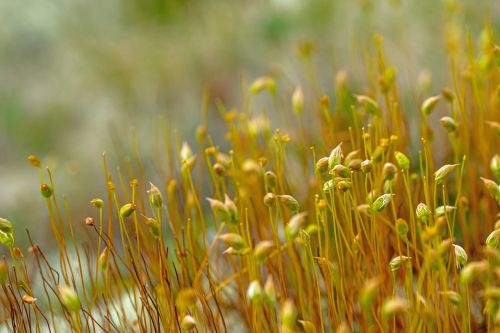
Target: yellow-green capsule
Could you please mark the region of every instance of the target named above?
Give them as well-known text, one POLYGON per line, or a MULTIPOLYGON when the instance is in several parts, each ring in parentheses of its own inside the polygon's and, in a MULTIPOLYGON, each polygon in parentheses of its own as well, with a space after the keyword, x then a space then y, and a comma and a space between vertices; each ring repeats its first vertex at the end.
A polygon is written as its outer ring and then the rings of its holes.
POLYGON ((290 195, 279 195, 278 197, 283 204, 289 208, 292 212, 293 213, 297 213, 300 207, 299 203, 298 202, 295 198, 290 195))
POLYGON ((407 233, 408 233, 409 229, 407 222, 404 219, 400 218, 396 220, 396 228, 398 235, 402 237, 406 237, 407 233))
POLYGON ((27 158, 28 162, 34 167, 40 167, 40 160, 34 155, 29 155, 27 158))
POLYGON ((107 269, 109 261, 109 251, 107 247, 102 251, 98 259, 98 264, 100 268, 103 272, 107 269))
POLYGON ((343 178, 349 178, 350 174, 350 169, 347 167, 341 164, 339 164, 334 167, 333 168, 330 172, 332 175, 337 176, 343 178))
POLYGON ((394 272, 398 270, 401 265, 409 260, 411 260, 411 257, 410 257, 402 255, 400 256, 398 256, 392 259, 389 264, 391 271, 394 272))
POLYGON ((468 258, 467 254, 464 248, 458 245, 454 244, 453 245, 455 256, 455 260, 457 269, 458 269, 466 265, 468 258))
POLYGON ((271 171, 266 171, 265 174, 265 179, 267 186, 271 189, 275 188, 277 184, 277 177, 275 173, 271 171))
POLYGON ((150 184, 150 190, 148 190, 148 194, 150 203, 152 207, 159 208, 161 208, 162 207, 163 199, 162 195, 158 188, 154 185, 151 182, 150 184))
POLYGON ((276 83, 274 79, 270 77, 266 76, 267 77, 262 77, 258 78, 250 85, 249 92, 254 95, 259 93, 264 90, 266 90, 273 94, 276 92, 276 83))
POLYGON ((262 288, 258 280, 253 280, 249 285, 247 291, 247 298, 254 304, 260 303, 262 299, 263 291, 262 293, 262 288))
POLYGON ((225 195, 225 199, 224 204, 229 215, 228 223, 232 224, 233 225, 237 225, 239 222, 239 213, 237 207, 234 202, 226 193, 225 195))
POLYGON ((323 185, 323 192, 327 193, 331 193, 329 192, 334 189, 334 184, 332 179, 328 179, 323 185))
POLYGON ((399 168, 404 171, 405 171, 409 170, 410 166, 410 161, 406 155, 404 153, 397 151, 394 155, 399 168))
POLYGON ((247 248, 247 244, 243 237, 238 234, 234 233, 226 233, 226 234, 219 236, 219 239, 223 241, 227 246, 231 247, 236 250, 242 250, 246 248, 247 248))
POLYGON ((272 277, 269 275, 264 286, 264 291, 263 298, 266 303, 271 306, 274 306, 276 303, 277 297, 274 283, 272 277))
POLYGON ((256 260, 258 263, 262 263, 265 259, 271 252, 274 248, 275 246, 273 242, 268 240, 265 240, 258 243, 257 244, 254 249, 254 256, 256 260))
POLYGON ((372 203, 371 207, 372 211, 376 212, 380 212, 390 203, 391 199, 391 197, 395 194, 384 194, 380 196, 372 203))
POLYGON ((485 259, 481 261, 477 261, 471 262, 464 267, 460 272, 460 281, 464 284, 469 283, 475 279, 479 278, 481 276, 490 268, 488 263, 485 259))
POLYGON ((443 291, 439 293, 441 295, 448 301, 452 303, 454 305, 459 306, 461 303, 461 295, 456 292, 451 290, 446 290, 448 291, 443 291))
POLYGON ((8 219, 0 218, 0 243, 9 248, 11 248, 14 244, 14 235, 12 221, 11 223, 8 219))
POLYGON ((367 112, 373 115, 378 114, 379 112, 379 106, 377 102, 373 99, 372 98, 365 95, 354 95, 354 96, 359 104, 363 106, 367 112))
POLYGON ((185 315, 182 320, 181 323, 181 327, 183 330, 184 331, 189 331, 193 330, 196 326, 196 322, 195 318, 190 315, 185 315))
POLYGON ((366 174, 371 172, 372 168, 373 168, 373 164, 371 160, 364 160, 363 162, 362 160, 360 167, 361 167, 361 171, 366 174))
POLYGON ((213 212, 221 221, 226 222, 230 219, 229 211, 228 210, 226 206, 223 202, 216 199, 208 198, 207 197, 207 201, 209 201, 210 206, 213 212))
POLYGON ((302 212, 293 216, 292 217, 285 227, 285 235, 287 240, 289 241, 293 241, 298 235, 300 231, 303 227, 306 220, 307 213, 306 212, 302 212))
POLYGON ((286 299, 281 308, 280 314, 282 323, 283 326, 289 329, 293 329, 296 327, 298 318, 298 312, 296 307, 294 303, 291 299, 286 299))
POLYGON ((77 294, 71 287, 65 286, 59 286, 58 289, 59 298, 60 298, 62 304, 71 312, 76 312, 80 310, 81 306, 81 304, 79 298, 77 294))
POLYGON ((302 113, 304 106, 304 95, 301 87, 297 86, 292 96, 292 106, 294 111, 298 116, 302 113))
POLYGON ((491 180, 484 178, 480 177, 483 182, 487 190, 493 198, 495 198, 500 205, 500 186, 495 182, 491 180))
POLYGON ((387 163, 385 163, 383 169, 383 174, 384 180, 393 180, 395 177, 397 173, 397 169, 395 165, 389 162, 387 163))
POLYGON ((95 207, 99 209, 103 207, 104 206, 104 202, 103 200, 98 198, 93 198, 95 199, 90 200, 90 204, 95 207))
POLYGON ((457 124, 453 118, 446 116, 447 117, 442 117, 440 120, 441 125, 443 126, 448 133, 452 133, 456 131, 457 127, 457 124))
POLYGON ((119 213, 120 217, 125 218, 129 217, 135 210, 136 209, 136 205, 132 203, 128 203, 128 204, 123 205, 120 209, 119 213))
POLYGON ((428 98, 422 103, 421 110, 422 115, 426 116, 430 115, 441 98, 441 95, 436 95, 438 96, 433 96, 428 98))
POLYGON ((459 165, 457 164, 451 164, 453 165, 448 164, 443 166, 436 171, 434 175, 436 183, 439 184, 443 182, 450 173, 454 171, 454 169, 459 165))
POLYGON ((343 154, 341 146, 342 146, 342 142, 341 142, 332 150, 329 156, 328 161, 328 170, 332 170, 335 166, 342 163, 343 158, 343 154))
POLYGON ((427 221, 430 216, 431 213, 430 210, 427 205, 423 203, 419 203, 416 208, 416 217, 423 221, 427 221))
POLYGON ((44 183, 42 185, 41 183, 40 191, 43 197, 48 198, 50 198, 52 194, 52 189, 49 184, 44 183))
POLYGON ((365 311, 371 311, 371 306, 380 288, 379 288, 383 281, 382 277, 376 277, 367 281, 361 290, 359 296, 359 300, 361 305, 365 311))
POLYGON ((149 228, 151 233, 155 239, 159 239, 160 237, 160 223, 156 220, 152 218, 147 218, 145 222, 145 223, 149 228))
POLYGON ((435 209, 435 216, 438 217, 442 216, 446 214, 450 214, 452 212, 457 208, 453 206, 445 205, 447 206, 440 206, 435 209))
POLYGON ((270 207, 274 206, 275 202, 275 195, 273 193, 269 192, 264 196, 263 201, 266 206, 270 207))
POLYGON ((186 163, 188 161, 193 157, 193 153, 188 143, 187 142, 183 142, 179 153, 180 159, 182 163, 186 163))
POLYGON ((394 297, 385 301, 382 306, 381 311, 382 317, 386 318, 395 314, 405 312, 409 310, 409 305, 406 299, 403 299, 398 297, 394 297))
POLYGON ((492 157, 490 164, 490 168, 497 181, 500 181, 500 155, 497 154, 492 157))
POLYGON ((324 158, 320 158, 316 163, 316 170, 321 173, 326 172, 328 169, 328 162, 329 158, 327 157, 322 157, 324 158))
POLYGON ((500 248, 500 229, 497 229, 490 233, 486 239, 486 245, 488 248, 492 248, 496 249, 500 248))
POLYGON ((352 159, 348 164, 348 168, 353 171, 357 171, 361 169, 361 165, 362 161, 361 159, 352 159))

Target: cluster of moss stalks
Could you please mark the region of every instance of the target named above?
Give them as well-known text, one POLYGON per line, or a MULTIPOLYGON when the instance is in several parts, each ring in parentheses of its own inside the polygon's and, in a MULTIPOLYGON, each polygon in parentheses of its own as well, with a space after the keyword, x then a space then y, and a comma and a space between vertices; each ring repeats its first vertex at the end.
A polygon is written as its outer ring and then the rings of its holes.
MULTIPOLYGON (((0 321, 5 329, 17 332, 88 332, 236 332, 346 332, 405 331, 450 332, 493 331, 500 326, 500 155, 500 52, 487 28, 478 43, 471 43, 462 51, 452 39, 447 41, 450 64, 450 87, 431 97, 425 96, 404 110, 397 86, 397 71, 384 57, 382 38, 375 38, 374 76, 369 79, 370 92, 355 94, 350 90, 345 72, 338 72, 333 92, 327 95, 311 81, 292 88, 279 77, 260 77, 247 87, 244 106, 239 111, 216 104, 227 126, 226 139, 231 148, 224 151, 213 143, 206 123, 198 128, 196 150, 165 133, 166 179, 160 184, 150 184, 137 150, 126 174, 111 171, 103 154, 106 197, 91 199, 86 221, 73 221, 54 184, 50 170, 41 168, 39 158, 30 155, 29 162, 40 171, 41 193, 46 203, 58 260, 49 259, 28 230, 31 246, 27 249, 17 248, 13 228, 15 221, 0 218, 0 241, 11 253, 0 260, 0 321), (85 242, 76 234, 85 227, 91 236, 85 242), (421 141, 412 142, 409 132, 419 130, 421 141), (272 117, 280 129, 271 130, 272 117), (445 158, 437 160, 435 151, 445 158)), ((304 62, 311 59, 310 47, 302 45, 304 62)))

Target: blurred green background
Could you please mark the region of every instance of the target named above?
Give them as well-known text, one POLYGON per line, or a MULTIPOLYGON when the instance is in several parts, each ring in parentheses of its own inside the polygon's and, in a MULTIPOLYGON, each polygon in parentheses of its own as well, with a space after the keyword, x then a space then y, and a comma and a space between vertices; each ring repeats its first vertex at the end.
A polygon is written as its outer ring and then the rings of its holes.
MULTIPOLYGON (((338 70, 345 70, 353 91, 369 91, 367 59, 374 54, 373 35, 377 32, 383 34, 388 60, 398 68, 398 81, 404 98, 415 111, 423 95, 438 93, 448 81, 447 62, 444 36, 450 21, 454 22, 458 34, 479 34, 486 21, 498 35, 500 28, 500 0, 473 1, 401 0, 351 0, 347 1, 307 0, 244 1, 240 0, 112 0, 97 2, 78 0, 1 0, 0 5, 0 181, 0 215, 15 221, 19 241, 25 242, 24 227, 36 233, 37 241, 43 243, 50 232, 43 200, 39 193, 38 173, 25 161, 28 154, 35 154, 54 171, 58 194, 66 195, 74 218, 82 220, 89 212, 88 199, 104 194, 101 152, 107 151, 111 166, 117 165, 116 142, 122 142, 125 150, 130 149, 131 126, 137 130, 141 154, 148 168, 162 143, 157 124, 162 118, 169 127, 178 129, 180 137, 194 143, 194 132, 199 123, 203 90, 208 89, 230 107, 241 105, 241 81, 249 82, 260 75, 283 73, 296 83, 304 80, 304 64, 298 56, 298 45, 305 41, 313 43, 315 51, 313 59, 323 91, 330 93, 338 70), (455 13, 452 21, 450 11, 455 13)), ((207 120, 217 125, 215 112, 207 120)), ((152 180, 160 175, 151 172, 152 180)))

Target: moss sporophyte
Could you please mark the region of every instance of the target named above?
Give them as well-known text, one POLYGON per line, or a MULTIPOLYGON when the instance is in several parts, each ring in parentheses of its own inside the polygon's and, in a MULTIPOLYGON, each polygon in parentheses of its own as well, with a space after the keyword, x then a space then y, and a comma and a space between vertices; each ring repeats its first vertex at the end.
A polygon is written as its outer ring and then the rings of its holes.
POLYGON ((159 126, 164 145, 154 157, 140 158, 141 142, 133 135, 134 153, 111 161, 103 154, 102 191, 84 199, 84 208, 72 212, 72 198, 64 196, 44 157, 28 156, 28 162, 41 181, 33 186, 34 198, 48 208, 44 218, 24 222, 15 217, 0 218, 0 243, 4 254, 0 259, 0 331, 111 332, 463 332, 497 331, 500 326, 499 288, 500 252, 500 94, 499 47, 489 23, 477 39, 473 33, 463 35, 451 28, 460 17, 456 1, 447 1, 448 15, 443 15, 448 66, 432 74, 450 87, 438 87, 428 76, 404 84, 406 70, 393 65, 386 55, 382 35, 376 35, 374 47, 366 48, 363 81, 352 76, 358 69, 338 69, 333 81, 325 86, 326 70, 317 71, 314 44, 300 43, 300 62, 306 72, 286 73, 288 67, 276 68, 248 82, 244 76, 241 106, 228 108, 219 100, 206 99, 201 124, 192 136, 184 138, 168 124, 159 126), (53 248, 36 245, 41 227, 51 232, 53 248))

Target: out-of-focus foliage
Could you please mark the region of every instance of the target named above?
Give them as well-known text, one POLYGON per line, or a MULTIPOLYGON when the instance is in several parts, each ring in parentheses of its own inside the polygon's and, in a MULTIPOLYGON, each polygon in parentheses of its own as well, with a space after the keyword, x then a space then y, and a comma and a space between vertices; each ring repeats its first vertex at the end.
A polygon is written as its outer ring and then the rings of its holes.
MULTIPOLYGON (((40 204, 29 199, 37 190, 30 185, 35 179, 23 160, 31 152, 43 157, 43 163, 58 170, 56 180, 63 183, 66 193, 73 198, 87 198, 98 189, 102 178, 99 157, 104 149, 113 158, 117 151, 130 152, 131 125, 137 129, 143 157, 147 159, 162 137, 152 126, 162 117, 169 127, 178 129, 181 135, 193 132, 200 117, 203 90, 210 91, 211 96, 223 100, 229 108, 241 100, 241 82, 266 73, 279 77, 291 87, 293 81, 320 82, 327 94, 338 70, 346 71, 350 85, 357 91, 369 90, 375 83, 367 79, 375 64, 368 62, 368 54, 373 52, 373 34, 378 32, 385 36, 386 53, 397 68, 404 101, 413 103, 420 98, 415 92, 429 93, 442 86, 448 78, 440 69, 447 66, 443 38, 451 31, 462 37, 469 32, 476 36, 483 27, 484 13, 490 13, 493 31, 499 30, 499 5, 497 1, 340 1, 319 0, 307 1, 290 0, 256 1, 213 0, 167 1, 112 0, 95 3, 81 0, 21 1, 6 0, 0 3, 0 178, 2 211, 23 221, 44 216, 33 216, 40 204), (312 45, 313 61, 305 61, 300 55, 301 45, 312 45), (303 77, 310 67, 315 68, 315 77, 303 77), (92 182, 81 182, 80 179, 96 179, 92 182), (450 22, 451 11, 456 18, 450 22), (413 89, 419 83, 422 89, 413 89)), ((209 123, 217 112, 209 108, 209 123)))

